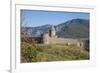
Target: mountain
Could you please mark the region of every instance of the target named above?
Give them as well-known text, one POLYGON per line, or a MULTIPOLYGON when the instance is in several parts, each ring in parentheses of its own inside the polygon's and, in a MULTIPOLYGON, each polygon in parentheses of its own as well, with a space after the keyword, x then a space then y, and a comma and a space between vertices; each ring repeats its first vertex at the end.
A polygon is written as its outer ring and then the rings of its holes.
POLYGON ((48 33, 48 30, 51 25, 47 24, 46 25, 34 27, 21 27, 21 31, 22 33, 26 33, 28 37, 38 37, 42 34, 44 33, 48 33))
MULTIPOLYGON (((58 37, 67 38, 85 38, 89 37, 89 20, 83 19, 74 19, 67 21, 63 23, 61 23, 57 25, 55 25, 56 33, 56 34, 58 37)), ((44 33, 48 33, 48 30, 50 26, 53 26, 48 24, 47 24, 45 25, 44 25, 36 27, 21 27, 22 29, 21 28, 22 32, 21 30, 22 33, 27 33, 28 37, 38 37, 42 34, 44 33)))
POLYGON ((81 19, 73 19, 64 23, 58 24, 56 27, 56 29, 58 37, 69 38, 85 38, 89 37, 89 20, 81 19))

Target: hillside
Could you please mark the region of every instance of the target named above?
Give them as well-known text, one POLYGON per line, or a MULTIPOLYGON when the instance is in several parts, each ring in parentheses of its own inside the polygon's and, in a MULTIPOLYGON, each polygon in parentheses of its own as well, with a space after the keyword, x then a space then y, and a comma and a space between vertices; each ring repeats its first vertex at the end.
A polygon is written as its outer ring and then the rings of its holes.
POLYGON ((89 20, 79 19, 75 19, 71 20, 67 22, 59 24, 56 26, 57 34, 59 37, 68 38, 85 38, 89 37, 89 20))

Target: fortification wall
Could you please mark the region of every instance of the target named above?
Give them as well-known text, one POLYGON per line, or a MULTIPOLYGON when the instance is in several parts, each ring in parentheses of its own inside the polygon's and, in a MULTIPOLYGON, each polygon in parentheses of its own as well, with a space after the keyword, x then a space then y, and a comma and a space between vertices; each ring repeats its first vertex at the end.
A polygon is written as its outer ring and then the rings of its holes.
POLYGON ((73 44, 78 46, 79 47, 84 48, 84 44, 85 44, 82 40, 76 39, 75 39, 67 38, 69 39, 65 38, 67 39, 63 38, 48 38, 49 40, 48 39, 50 45, 51 44, 65 44, 69 45, 73 44))
POLYGON ((86 41, 89 39, 85 38, 76 39, 68 38, 61 38, 53 37, 49 37, 48 34, 45 34, 43 37, 43 44, 68 44, 69 45, 74 44, 84 49, 86 47, 85 43, 86 45, 86 41))
POLYGON ((71 44, 75 44, 80 42, 76 39, 71 39, 59 38, 49 38, 49 43, 54 44, 68 44, 66 43, 71 44))

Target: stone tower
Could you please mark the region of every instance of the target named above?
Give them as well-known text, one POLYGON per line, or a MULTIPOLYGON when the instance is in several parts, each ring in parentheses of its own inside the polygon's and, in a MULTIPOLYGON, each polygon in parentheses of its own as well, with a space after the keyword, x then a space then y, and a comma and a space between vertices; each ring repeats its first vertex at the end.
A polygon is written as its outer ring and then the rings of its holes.
POLYGON ((47 33, 43 35, 43 43, 45 44, 49 44, 49 34, 47 33))
POLYGON ((48 29, 48 33, 43 34, 43 43, 45 44, 49 44, 50 42, 50 38, 57 38, 56 33, 55 27, 53 25, 49 27, 51 28, 48 29))
POLYGON ((52 37, 56 37, 56 31, 54 26, 52 25, 49 29, 49 36, 52 37))

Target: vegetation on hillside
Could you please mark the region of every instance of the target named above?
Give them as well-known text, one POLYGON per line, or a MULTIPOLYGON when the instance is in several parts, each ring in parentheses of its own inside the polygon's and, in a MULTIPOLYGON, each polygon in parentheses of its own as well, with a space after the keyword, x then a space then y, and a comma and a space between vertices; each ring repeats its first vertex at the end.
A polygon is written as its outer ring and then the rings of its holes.
POLYGON ((64 23, 62 23, 58 25, 57 26, 58 31, 59 30, 57 33, 57 34, 59 37, 68 38, 89 38, 89 20, 81 19, 73 19, 64 23))
POLYGON ((47 45, 41 44, 36 44, 36 41, 35 43, 34 38, 30 40, 26 38, 23 38, 21 42, 21 61, 22 63, 33 62, 39 62, 54 61, 60 61, 75 60, 88 60, 89 58, 89 52, 84 50, 83 49, 78 47, 75 45, 61 44, 51 44, 47 45))

